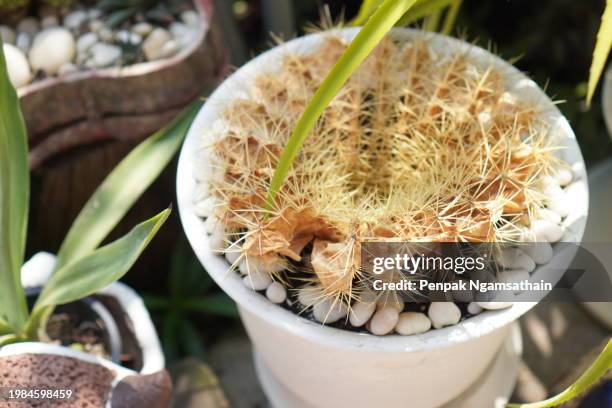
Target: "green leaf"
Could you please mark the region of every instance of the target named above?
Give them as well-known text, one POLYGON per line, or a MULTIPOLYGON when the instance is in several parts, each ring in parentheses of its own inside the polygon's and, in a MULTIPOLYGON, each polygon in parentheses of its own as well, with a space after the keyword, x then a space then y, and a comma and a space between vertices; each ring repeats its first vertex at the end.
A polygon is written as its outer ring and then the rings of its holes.
POLYGON ((602 352, 589 368, 585 372, 584 374, 577 379, 575 383, 557 395, 544 401, 534 403, 522 404, 507 404, 506 408, 544 408, 553 407, 564 403, 576 397, 585 391, 597 382, 608 370, 612 368, 612 340, 609 340, 606 346, 602 352))
POLYGON ((58 268, 84 256, 96 248, 117 224, 140 196, 157 177, 173 157, 180 146, 188 130, 193 119, 201 106, 201 101, 197 100, 179 115, 173 122, 150 137, 134 149, 113 171, 99 187, 86 204, 69 231, 60 249, 58 256, 58 268))
POLYGON ((450 6, 457 1, 454 0, 430 0, 426 1, 420 1, 413 7, 401 18, 397 24, 397 26, 406 26, 411 24, 434 13, 439 12, 445 8, 450 6))
POLYGON ((455 24, 456 19, 460 8, 462 4, 462 0, 453 0, 451 5, 445 17, 444 22, 442 29, 442 34, 449 35, 455 24))
POLYGON ((15 331, 8 322, 0 318, 0 335, 11 334, 15 332, 15 331))
POLYGON ((383 0, 364 0, 362 3, 358 13, 356 17, 352 20, 350 24, 354 26, 359 26, 364 24, 367 20, 375 11, 382 3, 383 0))
POLYGON ((24 258, 28 214, 29 192, 29 178, 27 134, 16 91, 12 85, 9 78, 1 38, 0 39, 0 317, 16 329, 22 328, 27 319, 27 308, 25 295, 20 280, 20 271, 24 258))
POLYGON ((182 342, 183 350, 188 356, 197 358, 202 360, 206 360, 206 353, 203 344, 203 340, 197 330, 195 326, 189 320, 185 319, 181 321, 180 334, 181 340, 182 342))
POLYGON ((0 348, 9 344, 17 343, 18 342, 23 341, 23 338, 14 334, 10 334, 8 335, 0 336, 0 348))
POLYGON ((148 310, 153 311, 164 310, 162 309, 169 308, 170 304, 169 300, 164 297, 160 296, 152 295, 146 295, 145 293, 142 297, 148 310))
POLYGON ((606 61, 612 47, 612 0, 607 0, 606 7, 602 16, 601 23, 597 36, 597 40, 593 54, 593 57, 589 76, 587 98, 587 104, 590 105, 591 101, 600 78, 606 61))
POLYGON ((320 86, 300 117, 284 149, 272 178, 268 192, 267 201, 268 209, 273 208, 276 195, 280 189, 291 167, 293 162, 306 138, 327 106, 353 73, 382 39, 400 19, 414 4, 418 0, 385 0, 362 28, 331 70, 320 86))
POLYGON ((234 318, 238 317, 238 312, 235 303, 224 293, 209 296, 202 298, 191 298, 183 300, 180 304, 181 307, 189 311, 229 317, 234 318))
POLYGON ((96 250, 90 254, 76 261, 57 269, 43 289, 37 300, 34 309, 36 311, 47 306, 53 306, 77 300, 92 294, 119 279, 130 269, 135 262, 170 214, 170 210, 168 208, 156 216, 136 226, 128 234, 114 242, 96 250))

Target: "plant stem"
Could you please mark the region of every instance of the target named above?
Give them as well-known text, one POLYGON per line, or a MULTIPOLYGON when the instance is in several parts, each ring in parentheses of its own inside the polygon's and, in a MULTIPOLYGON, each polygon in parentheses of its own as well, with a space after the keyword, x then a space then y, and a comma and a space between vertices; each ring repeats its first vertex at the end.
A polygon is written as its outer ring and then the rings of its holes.
POLYGON ((371 17, 363 27, 328 74, 300 117, 284 149, 272 178, 267 197, 267 206, 269 211, 273 208, 275 199, 291 167, 293 162, 306 138, 325 109, 353 73, 382 39, 400 19, 414 4, 418 0, 386 0, 371 17))
POLYGON ((522 404, 507 404, 505 408, 546 408, 556 406, 566 402, 574 398, 585 391, 599 380, 608 370, 612 368, 612 340, 609 340, 605 348, 591 366, 586 370, 584 374, 577 379, 576 382, 557 395, 546 400, 534 403, 522 404))

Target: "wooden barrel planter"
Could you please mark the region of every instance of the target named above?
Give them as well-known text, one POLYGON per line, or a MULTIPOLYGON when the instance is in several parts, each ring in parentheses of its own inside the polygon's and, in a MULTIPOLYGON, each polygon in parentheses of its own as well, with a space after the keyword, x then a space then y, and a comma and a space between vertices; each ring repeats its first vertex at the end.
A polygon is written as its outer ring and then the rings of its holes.
MULTIPOLYGON (((203 24, 196 42, 173 57, 163 60, 141 63, 125 67, 84 71, 39 81, 18 89, 20 101, 29 134, 32 181, 31 214, 28 253, 34 253, 40 250, 56 251, 81 208, 99 184, 114 167, 135 145, 170 121, 179 111, 200 94, 213 89, 227 71, 228 60, 212 0, 193 0, 203 24)), ((178 222, 169 222, 152 243, 151 247, 127 278, 133 286, 147 288, 163 270, 180 232, 178 222)), ((128 231, 129 227, 170 205, 174 199, 174 166, 169 166, 120 224, 112 237, 128 231)))

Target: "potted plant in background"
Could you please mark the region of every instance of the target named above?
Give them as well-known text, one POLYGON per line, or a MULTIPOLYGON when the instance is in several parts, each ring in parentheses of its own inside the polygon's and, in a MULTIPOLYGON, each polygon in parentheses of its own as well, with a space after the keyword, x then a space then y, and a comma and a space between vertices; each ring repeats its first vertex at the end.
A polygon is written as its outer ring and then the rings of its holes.
POLYGON ((4 401, 18 400, 33 401, 40 398, 60 402, 67 399, 77 405, 88 403, 98 406, 127 406, 153 400, 158 407, 168 406, 171 396, 171 383, 164 369, 164 360, 155 330, 143 302, 134 291, 116 281, 130 269, 170 214, 169 209, 135 227, 126 236, 100 247, 109 233, 170 160, 179 146, 197 108, 197 103, 178 117, 172 124, 152 136, 130 153, 97 190, 74 223, 56 257, 49 254, 38 254, 22 266, 25 249, 28 212, 29 180, 26 131, 15 90, 9 80, 4 54, 0 51, 0 95, 2 99, 0 137, 2 170, 0 174, 1 207, 0 274, 0 370, 7 374, 0 379, 2 387, 49 389, 46 396, 29 394, 1 395, 4 401), (72 392, 57 393, 61 388, 72 392))
MULTIPOLYGON (((1 2, 0 10, 18 3, 20 11, 11 13, 12 17, 0 15, 0 22, 10 74, 14 79, 28 131, 32 174, 31 207, 32 232, 27 247, 36 250, 58 250, 68 228, 96 187, 130 150, 149 135, 168 123, 198 95, 213 88, 228 69, 229 62, 216 10, 211 0, 65 1, 30 0, 1 2), (51 199, 55 204, 51 210, 46 205, 51 199)), ((178 223, 170 221, 127 278, 130 284, 148 288, 151 275, 162 276, 167 267, 163 249, 174 244, 179 233, 178 223)), ((174 172, 167 170, 146 194, 142 205, 130 212, 118 227, 118 234, 128 233, 130 227, 172 200, 174 172)))

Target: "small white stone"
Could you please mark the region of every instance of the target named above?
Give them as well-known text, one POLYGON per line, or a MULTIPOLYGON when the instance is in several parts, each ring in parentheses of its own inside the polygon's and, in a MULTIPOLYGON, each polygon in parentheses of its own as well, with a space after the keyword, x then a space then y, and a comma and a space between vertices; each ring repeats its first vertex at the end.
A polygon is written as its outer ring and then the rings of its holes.
POLYGON ((97 33, 99 37, 102 41, 109 42, 113 41, 113 37, 114 37, 113 33, 111 29, 106 27, 104 27, 97 31, 97 33))
POLYGON ((166 44, 171 41, 172 38, 170 33, 166 30, 162 28, 155 28, 147 37, 143 43, 143 51, 147 59, 151 61, 166 57, 163 49, 166 44))
POLYGON ((536 264, 541 265, 548 263, 552 259, 553 255, 553 251, 552 247, 549 243, 545 242, 539 242, 541 243, 526 244, 521 246, 521 248, 525 253, 531 257, 536 264))
POLYGON ((30 35, 24 32, 18 34, 16 40, 15 45, 21 50, 26 54, 29 50, 31 46, 31 39, 30 35))
POLYGON ((9 78, 12 84, 16 88, 18 88, 28 84, 32 79, 32 73, 27 59, 24 53, 18 48, 10 44, 3 44, 3 50, 5 55, 9 78))
POLYGON ((396 332, 402 335, 411 335, 415 334, 424 333, 431 329, 431 321, 425 314, 417 312, 405 312, 400 314, 397 324, 395 327, 396 332))
POLYGON ((213 216, 212 216, 205 218, 205 229, 208 234, 212 234, 218 226, 219 222, 217 218, 213 216))
POLYGON ((200 18, 197 12, 196 12, 192 10, 189 10, 182 12, 180 16, 182 21, 187 25, 193 27, 197 27, 200 23, 200 18))
POLYGON ((303 306, 308 307, 315 305, 319 301, 321 300, 322 293, 318 288, 314 287, 305 287, 298 290, 298 300, 303 306))
POLYGON ((372 316, 377 306, 375 302, 365 302, 357 301, 353 303, 349 312, 349 321, 353 327, 360 327, 364 325, 372 316))
POLYGON ((495 310, 504 309, 512 306, 514 304, 511 302, 477 302, 477 305, 486 310, 495 310))
POLYGON ((127 30, 122 30, 118 32, 117 32, 115 36, 117 40, 123 43, 129 44, 132 45, 137 45, 141 43, 143 38, 139 35, 133 32, 131 32, 127 30))
POLYGON ((242 250, 239 248, 228 248, 225 252, 224 254, 227 261, 232 265, 233 265, 237 262, 242 258, 242 250))
POLYGON ((95 43, 91 48, 92 57, 91 61, 93 66, 99 68, 106 67, 111 65, 118 61, 122 54, 120 47, 114 45, 103 43, 95 43))
POLYGON ((194 42, 197 37, 197 30, 182 23, 176 22, 171 24, 169 28, 172 35, 174 39, 178 44, 182 48, 186 48, 194 42))
POLYGON ((146 37, 147 36, 152 32, 154 28, 151 24, 144 22, 142 23, 138 23, 132 27, 132 31, 142 37, 146 37))
POLYGON ((0 34, 2 38, 3 43, 7 44, 11 44, 14 45, 16 40, 16 34, 14 30, 13 30, 9 27, 4 25, 0 25, 0 34))
POLYGON ((313 307, 313 314, 316 320, 322 323, 329 324, 336 322, 341 319, 347 317, 347 307, 342 302, 336 301, 335 302, 329 299, 323 299, 325 300, 316 303, 313 307))
POLYGON ((89 22, 89 28, 91 32, 96 33, 97 33, 104 28, 105 28, 105 23, 100 20, 95 20, 95 19, 89 22))
POLYGON ((469 313, 472 315, 476 315, 480 314, 483 310, 483 308, 479 306, 476 302, 472 302, 468 304, 467 309, 468 313, 469 313))
POLYGON ((539 208, 537 211, 537 218, 547 220, 553 223, 554 224, 560 224, 561 222, 561 216, 553 211, 550 210, 546 208, 539 208))
POLYGON ((86 53, 92 46, 98 42, 98 37, 94 32, 89 32, 80 36, 77 40, 76 44, 77 52, 81 54, 86 53))
POLYGON ((533 220, 530 227, 530 232, 536 242, 548 242, 553 243, 558 241, 562 238, 564 233, 563 228, 559 225, 554 224, 549 221, 545 220, 533 220))
POLYGON ((88 10, 88 17, 90 20, 94 20, 99 18, 102 16, 102 12, 100 9, 94 8, 92 8, 88 10))
POLYGON ((256 272, 252 272, 247 275, 243 277, 242 281, 245 286, 251 289, 258 291, 266 289, 272 282, 271 278, 268 274, 264 273, 256 272))
POLYGON ((226 249, 228 243, 227 243, 225 235, 223 231, 216 230, 211 235, 209 239, 209 247, 211 251, 216 252, 220 252, 226 249))
POLYGON ((429 307, 428 315, 433 325, 436 329, 443 328, 443 327, 457 324, 461 318, 461 311, 454 303, 450 302, 432 302, 429 307))
POLYGON ((88 18, 88 13, 82 10, 76 10, 66 15, 63 20, 63 25, 71 29, 76 29, 80 27, 88 18))
POLYGON ((57 16, 53 15, 49 15, 41 19, 41 27, 44 29, 58 26, 59 24, 59 20, 57 16))
POLYGON ((285 288, 281 283, 277 282, 273 282, 266 288, 266 297, 273 303, 279 304, 284 302, 287 296, 287 292, 285 288))
POLYGON ((396 307, 386 307, 376 311, 370 321, 369 325, 369 329, 373 334, 378 335, 384 335, 390 333, 396 326, 398 322, 399 318, 399 313, 396 307))
POLYGON ((16 28, 18 32, 22 32, 27 34, 32 37, 36 35, 40 29, 40 26, 38 20, 32 17, 28 17, 23 20, 18 24, 16 28))
POLYGON ((68 63, 61 66, 58 71, 58 75, 61 75, 59 76, 70 74, 78 71, 78 67, 74 64, 70 63, 68 63))
POLYGON ((536 267, 534 260, 519 248, 505 248, 501 250, 501 251, 497 259, 496 258, 496 263, 501 266, 508 269, 523 269, 531 273, 536 267))
POLYGON ((52 75, 56 74, 61 66, 72 61, 75 55, 76 49, 75 41, 69 30, 59 27, 57 28, 48 28, 39 33, 35 38, 29 53, 29 58, 33 69, 45 71, 47 74, 52 75))
POLYGON ((194 209, 195 213, 200 217, 209 217, 213 215, 216 204, 216 200, 212 197, 208 197, 207 199, 197 202, 194 209))
POLYGON ((254 272, 260 272, 268 274, 272 274, 280 272, 287 268, 287 263, 285 259, 280 257, 273 261, 268 261, 264 262, 262 258, 251 256, 245 256, 242 260, 239 265, 239 269, 242 274, 246 274, 254 272))
POLYGON ((161 49, 163 58, 168 58, 174 55, 180 50, 180 46, 179 45, 176 41, 172 40, 170 40, 163 45, 162 50, 161 49))
POLYGON ((556 169, 553 175, 553 176, 559 184, 560 186, 564 187, 568 185, 572 182, 573 178, 573 174, 570 168, 563 167, 559 167, 561 168, 556 169))
POLYGON ((519 283, 523 281, 530 281, 530 276, 528 272, 522 269, 515 269, 513 270, 507 270, 500 272, 498 281, 502 283, 519 283))
POLYGON ((400 299, 399 299, 394 296, 395 297, 388 297, 383 299, 379 299, 377 302, 377 307, 380 309, 387 307, 391 307, 395 308, 398 312, 398 313, 403 311, 404 307, 404 302, 400 299))

